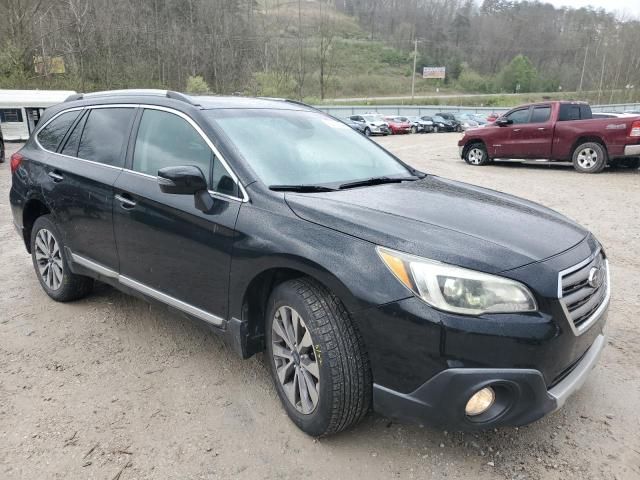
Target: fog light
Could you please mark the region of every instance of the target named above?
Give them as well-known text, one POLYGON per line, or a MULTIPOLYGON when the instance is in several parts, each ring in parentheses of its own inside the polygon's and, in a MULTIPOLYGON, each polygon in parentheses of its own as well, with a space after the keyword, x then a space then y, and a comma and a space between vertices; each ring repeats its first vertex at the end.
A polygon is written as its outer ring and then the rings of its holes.
POLYGON ((487 387, 480 390, 473 395, 466 404, 465 411, 466 415, 471 416, 476 416, 485 412, 494 404, 495 398, 495 392, 491 387, 487 387))

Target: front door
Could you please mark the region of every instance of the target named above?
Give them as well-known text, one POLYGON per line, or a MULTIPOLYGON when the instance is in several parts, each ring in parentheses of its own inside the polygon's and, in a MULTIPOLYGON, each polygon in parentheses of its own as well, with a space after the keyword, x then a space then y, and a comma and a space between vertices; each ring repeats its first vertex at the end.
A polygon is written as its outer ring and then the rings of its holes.
POLYGON ((512 158, 527 158, 526 153, 522 148, 522 144, 524 140, 523 127, 529 122, 530 110, 529 106, 509 112, 504 118, 511 121, 512 123, 501 128, 499 139, 494 146, 495 150, 495 158, 509 159, 512 158))
POLYGON ((131 142, 133 149, 125 169, 115 184, 114 227, 120 263, 120 279, 125 285, 215 325, 221 325, 227 315, 228 288, 232 246, 234 241, 234 228, 242 201, 238 197, 237 185, 212 150, 211 145, 194 123, 181 113, 146 106, 139 121, 135 139, 131 142), (190 165, 199 167, 207 178, 214 201, 213 209, 205 213, 197 209, 192 195, 163 194, 157 183, 157 171, 164 167, 190 165))

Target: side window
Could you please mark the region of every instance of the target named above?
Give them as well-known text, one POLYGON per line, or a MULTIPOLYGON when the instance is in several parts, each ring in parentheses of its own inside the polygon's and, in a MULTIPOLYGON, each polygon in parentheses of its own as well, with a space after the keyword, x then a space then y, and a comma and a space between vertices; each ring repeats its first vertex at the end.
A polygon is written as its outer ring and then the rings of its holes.
POLYGON ((70 127, 82 111, 76 110, 63 113, 55 118, 42 129, 38 132, 37 137, 39 143, 47 150, 55 152, 70 127))
POLYGON ((212 186, 213 191, 235 197, 240 197, 237 184, 232 178, 227 170, 217 158, 214 158, 212 186))
POLYGON ((133 170, 150 175, 156 176, 158 171, 164 167, 190 165, 199 167, 207 179, 210 179, 213 152, 196 130, 186 121, 177 115, 159 110, 147 109, 143 114, 136 139, 133 160, 133 170))
POLYGON ((22 123, 23 121, 22 109, 0 109, 0 123, 22 123))
POLYGON ((540 107, 534 107, 530 122, 531 123, 543 123, 548 121, 550 117, 551 111, 551 106, 542 106, 540 107))
POLYGON ((529 119, 529 108, 517 110, 512 112, 507 115, 506 118, 513 121, 513 124, 521 124, 528 123, 529 119))
POLYGON ((580 115, 581 119, 592 119, 592 113, 591 109, 589 105, 580 105, 580 115))
POLYGON ((89 160, 112 166, 122 167, 124 164, 123 147, 129 135, 131 122, 135 110, 131 108, 97 108, 90 111, 86 120, 80 142, 77 156, 82 159, 89 160))
POLYGON ((87 116, 86 116, 80 120, 73 129, 71 133, 68 137, 64 146, 60 153, 66 155, 74 157, 78 157, 78 151, 80 140, 86 120, 87 116))
POLYGON ((560 109, 558 120, 561 121, 565 121, 580 120, 581 118, 579 105, 561 104, 560 109))

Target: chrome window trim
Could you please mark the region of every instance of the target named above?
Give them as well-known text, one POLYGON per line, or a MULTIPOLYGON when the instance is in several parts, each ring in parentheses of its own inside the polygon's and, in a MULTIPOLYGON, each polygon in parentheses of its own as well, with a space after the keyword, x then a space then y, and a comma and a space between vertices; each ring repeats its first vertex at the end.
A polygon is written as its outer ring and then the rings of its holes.
POLYGON ((160 291, 119 273, 94 261, 75 253, 71 253, 71 257, 73 262, 106 277, 117 280, 120 284, 138 291, 165 304, 219 327, 223 325, 225 321, 224 318, 206 311, 195 306, 164 293, 160 291))
MULTIPOLYGON (((208 145, 227 172, 238 186, 242 194, 242 198, 231 196, 210 190, 208 191, 215 195, 219 195, 245 203, 249 201, 249 197, 244 187, 235 173, 231 168, 226 160, 213 143, 195 121, 185 114, 184 113, 169 107, 143 104, 139 106, 144 109, 150 109, 168 112, 176 115, 182 118, 190 124, 208 145)), ((135 172, 139 174, 143 172, 135 172)), ((150 176, 152 175, 144 174, 150 176)))
POLYGON ((576 327, 571 318, 570 313, 563 300, 562 289, 562 278, 567 275, 582 268, 594 260, 601 252, 601 248, 599 248, 593 254, 583 261, 573 266, 562 271, 558 275, 558 296, 562 310, 574 334, 578 336, 585 332, 598 320, 610 303, 611 292, 610 271, 608 259, 604 258, 604 262, 606 274, 606 287, 605 296, 598 308, 591 316, 577 327, 576 327))

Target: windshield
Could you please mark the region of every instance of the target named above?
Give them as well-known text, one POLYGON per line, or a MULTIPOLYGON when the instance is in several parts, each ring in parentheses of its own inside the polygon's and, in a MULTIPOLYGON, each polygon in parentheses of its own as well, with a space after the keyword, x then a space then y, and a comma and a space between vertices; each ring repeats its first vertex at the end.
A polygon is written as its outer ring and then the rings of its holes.
POLYGON ((206 115, 221 128, 265 185, 318 185, 350 182, 376 177, 405 177, 413 173, 381 148, 346 125, 325 115, 306 111, 251 109, 221 109, 205 111, 206 115))

